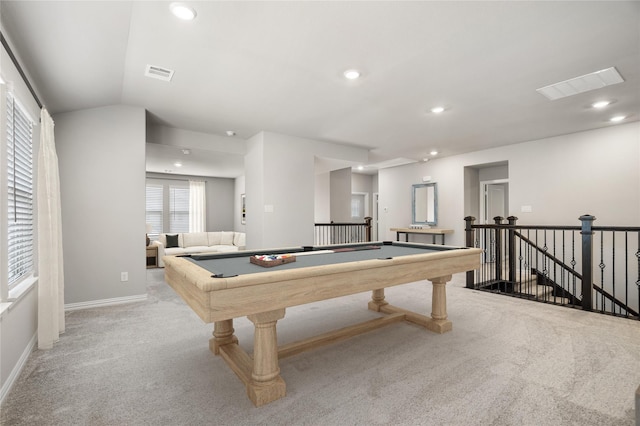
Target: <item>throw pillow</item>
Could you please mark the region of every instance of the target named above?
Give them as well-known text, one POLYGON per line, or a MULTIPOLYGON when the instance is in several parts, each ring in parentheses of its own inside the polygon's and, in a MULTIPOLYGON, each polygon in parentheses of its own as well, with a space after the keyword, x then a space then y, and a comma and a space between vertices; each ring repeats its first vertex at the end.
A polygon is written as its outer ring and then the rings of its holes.
POLYGON ((174 235, 168 234, 166 236, 167 243, 166 248, 170 248, 179 247, 178 238, 178 234, 172 234, 174 235))

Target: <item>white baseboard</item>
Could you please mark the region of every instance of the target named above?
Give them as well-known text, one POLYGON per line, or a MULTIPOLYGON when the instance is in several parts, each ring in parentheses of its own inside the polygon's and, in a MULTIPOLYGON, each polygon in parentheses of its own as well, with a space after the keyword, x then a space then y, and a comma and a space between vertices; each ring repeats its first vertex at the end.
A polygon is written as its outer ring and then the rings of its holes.
POLYGON ((37 331, 32 337, 29 342, 18 361, 11 372, 9 376, 0 390, 0 406, 4 403, 4 399, 9 393, 9 392, 18 378, 35 347, 37 342, 37 331))
POLYGON ((84 302, 65 304, 64 307, 65 311, 69 311, 109 306, 135 302, 143 301, 147 299, 147 294, 130 296, 106 299, 84 302))

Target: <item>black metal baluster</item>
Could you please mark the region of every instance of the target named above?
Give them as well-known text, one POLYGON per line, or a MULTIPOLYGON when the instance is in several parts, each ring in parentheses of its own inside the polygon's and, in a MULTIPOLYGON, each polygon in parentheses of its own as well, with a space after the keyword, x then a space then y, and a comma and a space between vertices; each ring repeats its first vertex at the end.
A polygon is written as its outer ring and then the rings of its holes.
MULTIPOLYGON (((472 227, 475 218, 471 216, 464 217, 465 223, 465 247, 474 247, 474 231, 472 227)), ((466 271, 466 288, 474 288, 475 286, 474 279, 475 271, 466 271)))
MULTIPOLYGON (((495 275, 496 279, 499 283, 499 289, 502 285, 502 240, 502 234, 500 228, 496 227, 494 234, 495 243, 494 247, 495 269, 495 275)), ((493 218, 496 225, 500 225, 503 219, 500 215, 493 218)))
POLYGON ((526 293, 529 295, 533 294, 531 289, 535 285, 533 281, 534 277, 533 270, 533 262, 532 255, 533 247, 531 243, 531 229, 527 229, 527 243, 525 253, 525 259, 524 263, 525 273, 527 274, 526 285, 526 293))
MULTIPOLYGON (((616 231, 613 231, 611 234, 612 239, 611 244, 611 294, 613 297, 613 299, 610 303, 611 303, 611 312, 616 313, 616 305, 613 301, 616 300, 616 231)), ((620 313, 623 313, 619 306, 620 313)), ((604 297, 604 292, 601 296, 604 297)), ((602 288, 604 291, 604 284, 602 288)))
MULTIPOLYGON (((562 272, 561 279, 561 285, 563 292, 563 297, 566 296, 566 292, 568 292, 568 281, 565 281, 565 276, 568 280, 568 277, 567 272, 563 270, 562 272)), ((565 234, 565 230, 562 230, 562 263, 566 265, 566 255, 565 234)), ((564 300, 563 301, 562 305, 566 304, 564 300)))
POLYGON ((582 222, 581 230, 582 240, 582 267, 583 271, 582 275, 583 279, 582 284, 582 309, 590 312, 593 308, 592 302, 593 284, 592 276, 593 272, 593 244, 592 237, 593 239, 592 223, 596 218, 590 215, 584 215, 579 218, 582 222))
MULTIPOLYGON (((571 236, 572 234, 572 259, 570 263, 572 267, 572 269, 575 273, 575 267, 577 263, 575 256, 575 238, 576 232, 572 230, 571 236)), ((576 296, 578 295, 576 287, 577 282, 577 278, 575 274, 573 276, 573 295, 576 296)))
MULTIPOLYGON (((625 285, 625 306, 629 307, 629 298, 628 293, 629 287, 628 282, 629 284, 629 267, 628 244, 628 231, 625 231, 625 252, 624 250, 625 256, 625 277, 624 281, 625 285)), ((629 313, 628 309, 625 309, 625 317, 629 318, 629 313)))
POLYGON ((548 250, 547 235, 547 231, 543 229, 543 235, 544 245, 542 251, 542 262, 545 288, 544 289, 544 300, 549 302, 549 296, 547 291, 550 277, 549 272, 549 259, 546 255, 548 250))
POLYGON ((519 291, 522 295, 523 291, 523 275, 522 277, 523 271, 523 267, 524 269, 523 262, 524 257, 523 254, 523 242, 522 238, 519 238, 518 260, 518 279, 519 291))
MULTIPOLYGON (((600 281, 601 289, 604 290, 604 271, 605 267, 604 260, 604 231, 601 231, 600 234, 601 238, 600 251, 600 260, 599 267, 601 271, 600 274, 600 281)), ((601 308, 601 312, 606 312, 604 295, 603 291, 600 292, 601 308)), ((596 309, 597 307, 597 301, 596 303, 596 309)))
MULTIPOLYGON (((553 299, 553 303, 557 303, 557 293, 556 289, 557 283, 557 278, 555 264, 554 262, 550 261, 550 274, 553 278, 553 284, 554 284, 552 293, 553 299)), ((551 251, 555 260, 556 257, 556 232, 554 229, 552 232, 551 247, 551 251)))
MULTIPOLYGON (((636 283, 638 294, 638 311, 640 314, 640 231, 637 232, 638 239, 637 246, 637 250, 635 254, 638 262, 637 273, 638 277, 637 278, 636 283)), ((640 321, 640 316, 638 318, 640 321)))

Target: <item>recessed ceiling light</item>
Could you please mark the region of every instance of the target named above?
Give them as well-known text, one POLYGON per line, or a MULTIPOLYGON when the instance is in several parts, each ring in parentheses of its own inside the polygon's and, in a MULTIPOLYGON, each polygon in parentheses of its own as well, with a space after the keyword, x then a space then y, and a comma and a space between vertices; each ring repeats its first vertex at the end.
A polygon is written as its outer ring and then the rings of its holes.
POLYGON ((438 114, 443 112, 445 109, 445 108, 441 106, 436 106, 438 107, 431 108, 431 112, 434 113, 438 114))
POLYGON ((170 4, 170 9, 173 15, 183 20, 192 20, 197 16, 196 11, 192 8, 182 3, 175 2, 170 4))
POLYGON ((229 131, 226 131, 226 135, 231 137, 236 135, 236 132, 231 130, 227 130, 229 131))
POLYGON ((354 80, 360 77, 360 72, 354 69, 351 69, 344 72, 345 79, 346 78, 352 80, 354 80))
POLYGON ((190 149, 182 149, 182 153, 185 155, 187 155, 191 154, 191 153, 190 149))
POLYGON ((627 117, 623 115, 618 115, 620 116, 615 116, 609 119, 611 120, 608 121, 615 122, 619 122, 625 119, 627 117))
POLYGON ((430 151, 430 153, 433 157, 434 156, 438 155, 438 151, 437 150, 434 150, 430 151))
POLYGON ((361 170, 360 171, 364 170, 364 167, 361 165, 360 164, 357 168, 357 170, 361 170))
POLYGON ((173 164, 175 165, 174 166, 178 167, 182 167, 182 163, 178 162, 177 162, 173 164))
POLYGON ((612 102, 604 100, 606 101, 600 101, 596 102, 591 105, 594 108, 603 108, 609 105, 612 102))

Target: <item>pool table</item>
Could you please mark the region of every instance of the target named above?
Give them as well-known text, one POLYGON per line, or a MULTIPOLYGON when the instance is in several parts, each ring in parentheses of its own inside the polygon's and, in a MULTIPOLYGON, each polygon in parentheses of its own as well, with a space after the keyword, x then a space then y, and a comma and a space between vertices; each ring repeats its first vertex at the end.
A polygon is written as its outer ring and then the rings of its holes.
POLYGON ((286 396, 286 385, 280 374, 278 360, 316 347, 328 344, 399 321, 409 321, 439 334, 452 330, 452 323, 447 319, 445 286, 452 274, 477 269, 480 264, 480 249, 398 242, 393 241, 310 247, 303 247, 177 257, 165 256, 165 280, 206 323, 214 323, 213 337, 209 344, 210 350, 223 358, 245 385, 248 396, 255 406, 260 406, 286 396), (283 318, 288 307, 372 290, 372 298, 368 305, 369 309, 385 314, 375 319, 279 347, 277 346, 276 323, 283 318), (426 279, 432 282, 432 309, 430 317, 393 306, 385 300, 384 288, 426 279), (233 318, 245 316, 255 325, 253 357, 246 353, 238 344, 238 338, 234 335, 233 318), (264 267, 250 262, 250 258, 263 254, 295 256, 295 261, 271 267, 264 267))

